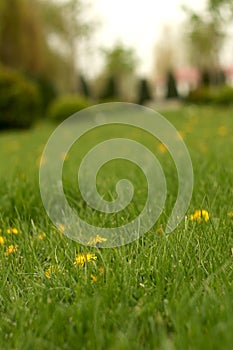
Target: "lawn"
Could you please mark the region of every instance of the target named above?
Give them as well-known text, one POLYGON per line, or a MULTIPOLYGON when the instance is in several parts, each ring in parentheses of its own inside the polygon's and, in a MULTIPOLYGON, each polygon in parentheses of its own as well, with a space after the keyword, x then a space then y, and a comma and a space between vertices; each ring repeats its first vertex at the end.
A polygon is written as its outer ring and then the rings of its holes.
MULTIPOLYGON (((52 224, 43 207, 40 196, 38 178, 40 159, 45 143, 56 125, 40 122, 31 130, 1 132, 0 137, 0 279, 0 349, 9 350, 76 349, 80 350, 99 349, 123 350, 146 349, 176 350, 185 349, 232 349, 233 339, 233 164, 232 150, 233 146, 233 109, 198 108, 193 106, 163 113, 182 135, 190 153, 193 164, 194 182, 193 196, 186 217, 172 234, 164 234, 167 219, 176 199, 177 179, 173 162, 167 151, 147 134, 142 134, 135 129, 129 130, 131 137, 149 147, 159 159, 166 175, 168 194, 164 211, 156 224, 149 232, 133 243, 116 248, 102 249, 84 246, 66 237, 52 224), (209 220, 191 220, 190 216, 199 208, 209 212, 209 220)), ((131 221, 140 211, 147 194, 143 173, 133 165, 118 160, 106 165, 99 175, 97 183, 100 193, 108 199, 113 195, 115 180, 123 176, 129 178, 135 185, 135 196, 127 211, 116 215, 103 215, 87 207, 77 191, 75 205, 84 219, 99 226, 112 226, 120 221, 131 221)), ((109 137, 109 130, 103 128, 100 135, 83 139, 72 151, 65 164, 64 175, 65 191, 68 197, 72 193, 75 183, 72 162, 76 155, 78 164, 81 157, 95 141, 109 137)), ((113 134, 125 135, 119 126, 113 134)))

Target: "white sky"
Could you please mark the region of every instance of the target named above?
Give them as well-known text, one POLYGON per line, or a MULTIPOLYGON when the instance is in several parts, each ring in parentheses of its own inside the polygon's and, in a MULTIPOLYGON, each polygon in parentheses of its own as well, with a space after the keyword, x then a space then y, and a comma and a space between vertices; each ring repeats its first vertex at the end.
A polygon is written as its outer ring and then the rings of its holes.
MULTIPOLYGON (((204 9, 206 0, 114 0, 91 0, 92 8, 91 13, 91 17, 101 23, 96 32, 94 38, 90 43, 90 47, 96 46, 97 48, 104 47, 112 47, 118 40, 128 46, 135 48, 140 61, 139 69, 139 73, 144 74, 149 74, 153 68, 154 52, 155 46, 164 25, 168 24, 175 30, 180 28, 186 17, 181 8, 182 3, 192 8, 198 10, 204 9)), ((87 75, 92 76, 101 69, 101 58, 98 52, 89 52, 87 46, 84 49, 84 54, 79 63, 87 75), (90 60, 91 62, 91 73, 90 70, 90 60)))

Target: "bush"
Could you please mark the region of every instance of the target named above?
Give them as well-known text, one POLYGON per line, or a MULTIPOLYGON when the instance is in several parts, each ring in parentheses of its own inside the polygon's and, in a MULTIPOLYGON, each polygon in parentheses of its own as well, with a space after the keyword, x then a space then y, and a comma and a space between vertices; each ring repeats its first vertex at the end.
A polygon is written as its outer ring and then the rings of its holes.
POLYGON ((52 120, 56 121, 57 122, 61 122, 67 118, 68 117, 77 112, 90 106, 91 106, 91 101, 86 98, 82 96, 74 95, 67 95, 57 98, 50 106, 48 112, 48 117, 52 120))
POLYGON ((41 98, 41 102, 42 112, 46 111, 48 107, 57 96, 57 92, 55 87, 53 83, 47 78, 43 76, 29 76, 29 77, 38 87, 40 94, 41 98))
POLYGON ((190 92, 189 96, 187 97, 187 101, 192 103, 201 104, 225 105, 228 105, 233 104, 233 88, 228 86, 223 86, 218 88, 208 87, 199 88, 195 90, 190 92))
POLYGON ((23 76, 17 72, 13 70, 7 69, 0 67, 0 129, 11 128, 27 128, 31 126, 38 116, 40 107, 40 95, 37 86, 32 83, 23 76))

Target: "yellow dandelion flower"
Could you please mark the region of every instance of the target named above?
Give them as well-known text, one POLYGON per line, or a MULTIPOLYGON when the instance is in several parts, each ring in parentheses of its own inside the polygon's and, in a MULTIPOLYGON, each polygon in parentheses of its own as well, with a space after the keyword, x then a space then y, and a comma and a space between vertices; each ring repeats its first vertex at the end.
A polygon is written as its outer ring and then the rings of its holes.
POLYGON ((102 237, 98 235, 94 237, 89 240, 87 244, 90 245, 95 245, 102 242, 107 241, 107 239, 102 237))
POLYGON ((56 266, 52 265, 45 271, 45 275, 49 280, 51 277, 51 275, 56 273, 60 271, 56 266))
POLYGON ((91 274, 91 282, 92 284, 97 282, 97 276, 95 274, 91 274))
POLYGON ((15 227, 11 229, 11 232, 16 235, 19 233, 17 227, 16 229, 15 227))
POLYGON ((159 226, 156 230, 157 233, 159 234, 163 234, 163 230, 162 226, 159 226))
POLYGON ((86 255, 86 259, 88 263, 89 262, 97 260, 97 256, 96 255, 91 253, 87 253, 86 255))
POLYGON ((10 228, 9 228, 6 230, 7 234, 11 234, 11 232, 12 232, 10 228))
POLYGON ((64 232, 65 226, 62 224, 61 223, 58 227, 59 231, 64 232))
POLYGON ((202 209, 202 210, 199 209, 194 212, 194 214, 190 215, 190 220, 200 222, 203 220, 206 222, 210 221, 209 220, 209 215, 208 211, 202 209))
POLYGON ((1 235, 0 237, 0 245, 2 245, 3 246, 5 241, 4 240, 4 239, 1 235))
POLYGON ((104 272, 104 269, 101 265, 101 267, 99 267, 98 271, 101 276, 104 272))
POLYGON ((45 233, 41 233, 36 237, 40 240, 44 240, 46 236, 46 234, 45 233))
POLYGON ((81 253, 77 254, 77 255, 74 261, 74 265, 79 265, 83 267, 86 261, 86 257, 85 254, 81 253))
POLYGON ((11 245, 7 247, 5 253, 6 255, 10 255, 16 253, 18 250, 16 246, 12 245, 11 245))
POLYGON ((91 262, 96 260, 97 258, 98 257, 91 253, 83 254, 85 253, 78 253, 74 261, 74 265, 78 265, 82 267, 86 264, 85 263, 91 262))
POLYGON ((222 136, 226 136, 228 132, 226 127, 224 126, 220 126, 218 130, 218 135, 222 136))
POLYGON ((233 218, 233 212, 229 212, 227 215, 232 218, 233 218))
POLYGON ((158 147, 160 153, 165 153, 167 150, 166 146, 162 143, 160 143, 158 147))

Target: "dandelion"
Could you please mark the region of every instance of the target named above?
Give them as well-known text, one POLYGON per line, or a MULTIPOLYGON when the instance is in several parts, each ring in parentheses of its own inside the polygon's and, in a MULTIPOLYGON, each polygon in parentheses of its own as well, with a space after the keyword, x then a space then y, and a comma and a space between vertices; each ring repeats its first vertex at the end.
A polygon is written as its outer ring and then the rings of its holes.
POLYGON ((63 224, 59 224, 58 228, 60 232, 64 232, 65 226, 63 224))
POLYGON ((10 255, 16 253, 18 250, 16 246, 12 245, 11 245, 7 247, 5 253, 6 255, 10 255))
POLYGON ((91 253, 87 253, 86 258, 87 262, 89 262, 97 260, 97 256, 96 255, 91 253))
POLYGON ((93 284, 97 282, 97 276, 95 274, 91 274, 91 283, 93 284))
POLYGON ((190 220, 200 222, 203 220, 206 222, 210 221, 209 220, 209 215, 208 211, 201 209, 203 210, 197 210, 193 213, 195 214, 190 215, 190 220))
POLYGON ((231 218, 233 218, 233 212, 229 212, 227 215, 231 218))
POLYGON ((45 271, 45 276, 49 279, 50 279, 52 274, 54 274, 58 272, 60 272, 60 268, 59 270, 56 266, 52 265, 45 271))
POLYGON ((78 265, 82 267, 87 263, 95 261, 97 258, 98 257, 94 254, 90 253, 84 254, 85 253, 80 253, 75 257, 74 264, 74 265, 78 265))
POLYGON ((1 235, 0 237, 0 245, 2 245, 3 246, 5 241, 4 240, 4 239, 1 235))
POLYGON ((158 148, 160 152, 161 153, 165 153, 167 150, 166 146, 162 143, 160 143, 158 147, 158 148))
POLYGON ((107 241, 107 239, 102 237, 98 235, 94 237, 89 240, 87 244, 90 245, 96 245, 102 242, 107 241))
POLYGON ((159 234, 163 234, 163 230, 162 226, 159 226, 156 230, 157 233, 159 234))
POLYGON ((11 229, 12 233, 16 235, 19 233, 17 227, 16 229, 15 227, 11 229))
POLYGON ((225 126, 220 126, 218 130, 218 135, 223 136, 223 137, 227 135, 227 130, 225 126))
POLYGON ((101 276, 104 272, 104 269, 101 265, 101 267, 99 267, 98 271, 101 276))
POLYGON ((38 240, 44 240, 46 236, 46 234, 45 233, 41 233, 37 236, 38 240))
POLYGON ((13 228, 9 228, 6 230, 7 234, 12 234, 12 233, 16 235, 19 233, 18 229, 14 227, 13 228))

